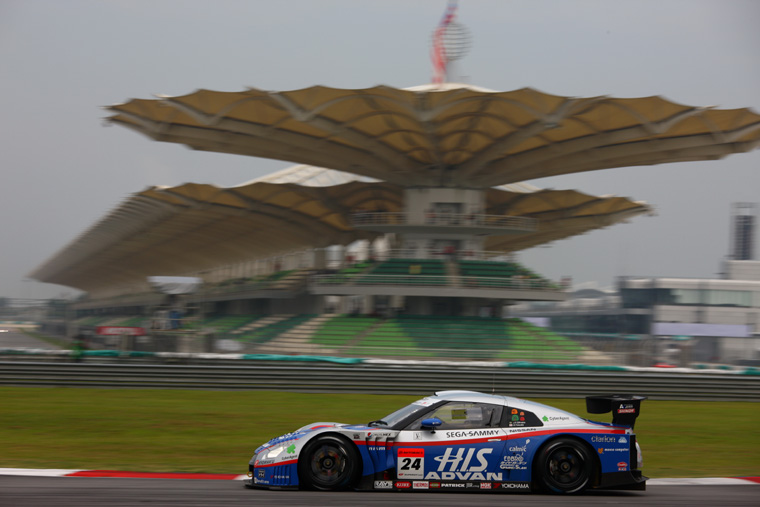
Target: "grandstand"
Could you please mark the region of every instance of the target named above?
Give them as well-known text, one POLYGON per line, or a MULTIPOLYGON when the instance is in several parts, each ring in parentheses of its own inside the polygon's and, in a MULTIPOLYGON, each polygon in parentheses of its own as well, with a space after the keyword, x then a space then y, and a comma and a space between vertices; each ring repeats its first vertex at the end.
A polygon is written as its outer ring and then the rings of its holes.
POLYGON ((447 84, 400 90, 383 86, 354 91, 319 87, 287 92, 269 92, 251 88, 242 92, 198 91, 185 96, 131 101, 110 107, 109 123, 125 126, 155 140, 185 144, 196 149, 287 160, 301 164, 230 189, 192 183, 171 187, 151 187, 132 196, 35 271, 29 277, 84 290, 88 296, 72 305, 77 330, 88 330, 109 321, 129 325, 149 320, 164 303, 146 282, 148 276, 194 276, 205 281, 200 291, 183 297, 181 310, 194 309, 179 329, 161 330, 164 335, 199 335, 198 347, 218 350, 214 343, 235 341, 244 351, 422 358, 575 361, 587 353, 572 340, 508 317, 508 307, 522 301, 562 301, 568 297, 561 285, 533 271, 516 255, 523 250, 623 222, 653 210, 648 204, 616 196, 590 196, 576 190, 544 190, 528 184, 525 180, 608 168, 710 159, 755 148, 760 140, 760 116, 746 110, 720 110, 685 106, 657 97, 635 99, 560 97, 528 88, 498 93, 471 86, 447 84))

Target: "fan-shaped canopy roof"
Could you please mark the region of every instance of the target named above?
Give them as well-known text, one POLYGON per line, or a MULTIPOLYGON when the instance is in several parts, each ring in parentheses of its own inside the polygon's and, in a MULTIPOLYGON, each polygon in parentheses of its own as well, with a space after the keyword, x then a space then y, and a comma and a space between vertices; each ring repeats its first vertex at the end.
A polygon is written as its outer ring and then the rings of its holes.
POLYGON ((732 153, 748 151, 760 146, 760 116, 748 109, 723 110, 681 105, 660 97, 628 98, 597 97, 576 98, 551 95, 529 88, 500 93, 462 85, 400 89, 384 86, 353 90, 317 86, 286 92, 265 91, 253 88, 240 92, 197 91, 188 95, 151 100, 137 99, 107 108, 114 114, 107 121, 126 126, 157 140, 185 144, 195 149, 271 158, 337 169, 403 186, 446 186, 481 188, 557 175, 610 168, 687 161, 717 159, 732 153))
MULTIPOLYGON (((350 214, 362 210, 381 209, 391 212, 403 210, 404 188, 391 182, 360 181, 353 175, 315 167, 297 166, 236 187, 222 188, 211 185, 189 183, 175 187, 151 187, 135 194, 30 275, 37 280, 65 285, 91 291, 142 281, 150 275, 184 275, 220 266, 300 249, 350 243, 356 240, 374 238, 378 234, 350 227, 350 214)), ((610 225, 651 210, 648 205, 619 197, 594 197, 571 190, 541 190, 525 183, 486 190, 487 214, 527 216, 538 219, 537 231, 522 235, 496 236, 488 239, 488 250, 515 251, 610 225)))

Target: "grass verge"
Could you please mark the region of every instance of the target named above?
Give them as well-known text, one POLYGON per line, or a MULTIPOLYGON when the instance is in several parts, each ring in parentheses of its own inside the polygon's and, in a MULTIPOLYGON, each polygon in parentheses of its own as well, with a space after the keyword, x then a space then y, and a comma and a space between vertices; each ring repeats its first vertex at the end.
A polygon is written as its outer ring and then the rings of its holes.
MULTIPOLYGON (((0 456, 0 467, 114 469, 118 470, 243 473, 254 448, 270 438, 316 421, 359 423, 380 418, 418 397, 408 396, 341 394, 312 394, 257 391, 233 392, 173 390, 40 388, 0 388, 0 436, 4 448, 0 456)), ((760 434, 756 431, 760 417, 760 404, 745 402, 684 402, 647 400, 635 429, 644 454, 644 474, 653 477, 760 476, 760 434)), ((586 417, 584 400, 538 400, 586 417)), ((593 416, 608 422, 610 415, 593 416)))

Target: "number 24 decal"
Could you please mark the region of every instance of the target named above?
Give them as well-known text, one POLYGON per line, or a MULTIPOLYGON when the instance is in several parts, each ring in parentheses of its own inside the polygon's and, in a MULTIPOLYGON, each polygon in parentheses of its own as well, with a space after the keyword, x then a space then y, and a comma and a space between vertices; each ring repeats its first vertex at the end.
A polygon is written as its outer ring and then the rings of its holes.
POLYGON ((402 464, 399 470, 408 470, 412 469, 416 470, 420 470, 421 466, 421 458, 404 458, 401 460, 402 464))

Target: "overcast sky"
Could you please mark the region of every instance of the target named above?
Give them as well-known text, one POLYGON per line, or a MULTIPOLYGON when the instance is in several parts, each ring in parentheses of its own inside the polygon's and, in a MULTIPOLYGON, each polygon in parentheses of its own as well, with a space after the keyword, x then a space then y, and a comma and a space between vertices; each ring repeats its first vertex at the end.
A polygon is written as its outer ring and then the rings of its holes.
MULTIPOLYGON (((126 128, 102 126, 103 106, 158 94, 183 95, 200 88, 237 92, 249 86, 269 90, 292 90, 317 84, 345 88, 361 88, 384 84, 403 88, 430 82, 429 40, 446 6, 445 0, 261 0, 0 0, 0 242, 0 296, 42 298, 71 293, 71 289, 26 280, 26 275, 63 248, 131 194, 151 185, 176 185, 191 181, 230 187, 290 165, 279 161, 192 151, 180 145, 154 142, 126 128)), ((457 19, 473 34, 472 50, 457 68, 465 82, 503 92, 528 86, 556 95, 634 97, 657 95, 688 105, 760 109, 760 2, 752 0, 587 0, 460 0, 457 19)), ((530 181, 534 185, 558 189, 572 188, 596 195, 615 194, 652 203, 659 214, 520 253, 521 262, 550 278, 572 276, 575 283, 593 282, 606 288, 620 275, 715 277, 728 251, 731 202, 760 202, 760 150, 715 161, 617 169, 530 181)))

